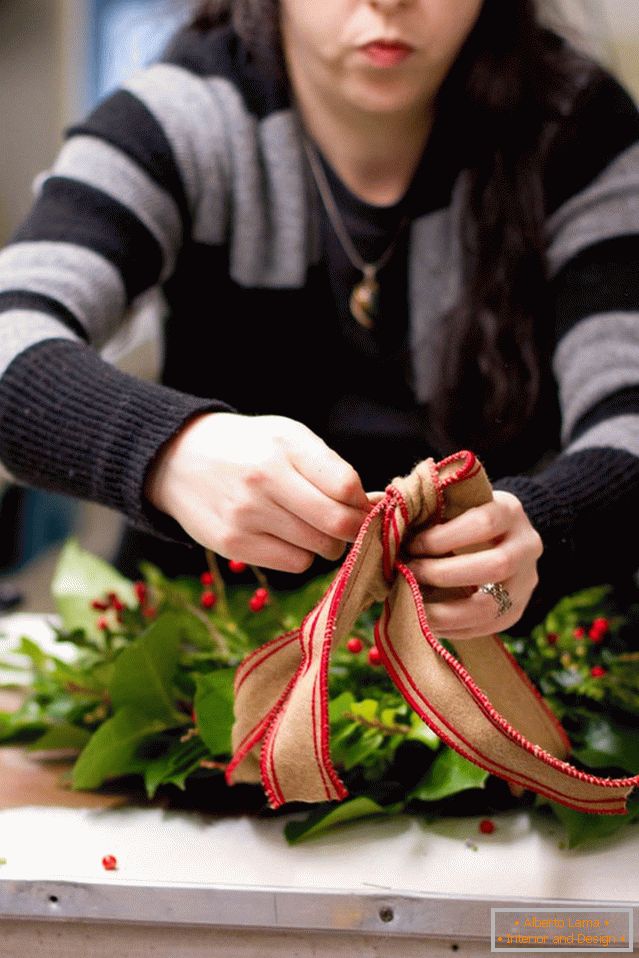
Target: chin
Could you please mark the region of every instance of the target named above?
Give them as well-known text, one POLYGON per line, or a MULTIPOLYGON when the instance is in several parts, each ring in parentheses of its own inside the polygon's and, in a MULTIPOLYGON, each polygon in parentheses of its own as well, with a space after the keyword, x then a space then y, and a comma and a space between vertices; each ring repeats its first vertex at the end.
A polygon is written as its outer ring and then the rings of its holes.
POLYGON ((367 113, 384 114, 391 115, 408 111, 414 111, 423 100, 423 96, 418 98, 413 91, 394 89, 371 89, 369 84, 365 89, 359 86, 357 90, 353 90, 349 98, 353 106, 367 113))

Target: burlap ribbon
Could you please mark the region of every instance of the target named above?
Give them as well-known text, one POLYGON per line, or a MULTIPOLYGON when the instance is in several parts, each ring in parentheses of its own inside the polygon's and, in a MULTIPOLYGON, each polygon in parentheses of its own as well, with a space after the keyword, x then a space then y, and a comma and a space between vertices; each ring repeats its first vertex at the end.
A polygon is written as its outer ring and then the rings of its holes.
MULTIPOLYGON (((402 559, 399 548, 407 531, 453 518, 465 510, 492 500, 492 490, 483 467, 471 451, 461 451, 438 462, 429 458, 418 464, 409 476, 395 478, 365 520, 354 545, 325 594, 297 629, 278 636, 249 655, 237 668, 235 688, 235 721, 232 734, 233 756, 225 774, 229 783, 262 781, 271 808, 292 801, 314 802, 344 799, 348 793, 331 760, 328 709, 328 669, 331 650, 346 638, 360 613, 375 602, 385 602, 375 630, 376 643, 389 676, 410 706, 447 745, 494 775, 580 811, 601 814, 624 814, 628 795, 639 782, 639 776, 619 779, 603 778, 580 771, 563 760, 572 749, 564 729, 496 634, 456 642, 457 660, 432 634, 425 614, 422 589, 402 559)), ((442 594, 436 589, 423 590, 429 601, 442 594)))

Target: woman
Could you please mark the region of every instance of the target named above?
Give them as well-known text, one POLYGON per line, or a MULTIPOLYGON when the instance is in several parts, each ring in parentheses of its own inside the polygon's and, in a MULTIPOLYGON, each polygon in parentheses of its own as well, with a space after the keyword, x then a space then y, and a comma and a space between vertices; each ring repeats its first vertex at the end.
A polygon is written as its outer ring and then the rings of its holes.
POLYGON ((66 142, 25 223, 0 257, 4 363, 0 364, 0 461, 18 480, 100 501, 124 513, 131 523, 116 562, 133 576, 140 556, 152 559, 173 575, 203 568, 202 546, 270 570, 273 586, 291 586, 336 564, 383 486, 425 457, 471 447, 481 458, 495 489, 494 501, 413 538, 409 563, 421 584, 469 587, 467 599, 426 604, 433 632, 453 640, 499 630, 526 632, 562 594, 592 582, 627 581, 638 564, 636 547, 618 540, 639 500, 637 278, 639 118, 630 98, 614 80, 540 26, 533 0, 329 0, 222 0, 201 5, 158 63, 143 69, 66 134, 66 142), (163 382, 149 385, 110 367, 97 356, 136 296, 159 283, 167 299, 163 382))

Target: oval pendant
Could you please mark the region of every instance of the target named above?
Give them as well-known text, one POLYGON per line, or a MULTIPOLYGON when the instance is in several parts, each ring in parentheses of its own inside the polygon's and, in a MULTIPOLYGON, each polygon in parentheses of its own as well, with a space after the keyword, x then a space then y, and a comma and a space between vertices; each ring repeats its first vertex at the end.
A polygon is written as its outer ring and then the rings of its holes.
POLYGON ((376 315, 377 317, 379 285, 375 279, 371 277, 364 277, 352 290, 349 303, 352 315, 361 326, 367 329, 372 329, 376 315))

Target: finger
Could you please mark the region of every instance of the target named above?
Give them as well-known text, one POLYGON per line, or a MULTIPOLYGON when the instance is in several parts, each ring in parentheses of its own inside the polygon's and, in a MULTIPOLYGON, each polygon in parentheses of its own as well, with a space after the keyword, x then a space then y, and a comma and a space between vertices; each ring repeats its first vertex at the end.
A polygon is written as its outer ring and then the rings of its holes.
POLYGON ((415 558, 406 564, 421 583, 444 588, 459 586, 481 585, 491 581, 503 582, 517 571, 521 563, 512 549, 506 549, 502 544, 493 548, 457 556, 415 558))
POLYGON ((416 534, 406 547, 408 554, 438 556, 472 545, 487 543, 493 544, 494 540, 504 535, 510 527, 512 522, 510 514, 503 509, 503 504, 493 501, 479 506, 470 508, 460 515, 444 523, 439 523, 416 534))
MULTIPOLYGON (((331 536, 321 531, 303 519, 298 514, 271 501, 257 515, 257 522, 255 531, 271 535, 285 542, 320 555, 329 560, 336 560, 342 555, 346 547, 344 539, 331 536)), ((333 503, 335 509, 344 510, 347 508, 333 503)))
POLYGON ((468 639, 486 635, 493 635, 507 630, 521 618, 538 580, 534 572, 529 575, 522 576, 518 575, 506 580, 503 585, 513 603, 508 610, 499 615, 499 604, 491 594, 476 591, 466 598, 429 601, 427 595, 423 597, 426 616, 432 630, 436 635, 456 640, 468 639))
MULTIPOLYGON (((289 513, 301 519, 311 533, 312 529, 324 535, 317 536, 317 541, 339 540, 343 543, 355 541, 361 526, 371 508, 361 509, 330 497, 295 469, 288 469, 285 476, 277 476, 274 487, 270 492, 272 500, 289 513)), ((329 548, 334 551, 334 543, 329 543, 329 548)))
MULTIPOLYGON (((489 595, 476 592, 471 597, 446 601, 424 602, 426 617, 432 632, 438 637, 443 637, 455 640, 490 635, 507 627, 503 624, 506 614, 498 618, 496 615, 497 607, 494 599, 489 595)), ((517 620, 521 613, 516 613, 516 617, 510 616, 509 624, 517 620)))
POLYGON ((201 542, 206 548, 214 548, 217 553, 227 558, 233 558, 248 564, 279 571, 294 573, 300 573, 306 571, 312 564, 316 555, 310 550, 299 548, 274 536, 263 533, 243 536, 241 546, 232 549, 227 556, 225 550, 210 542, 201 542))
POLYGON ((370 505, 356 470, 333 450, 322 440, 309 430, 306 440, 292 448, 289 459, 299 473, 328 497, 366 515, 370 510, 370 505))

